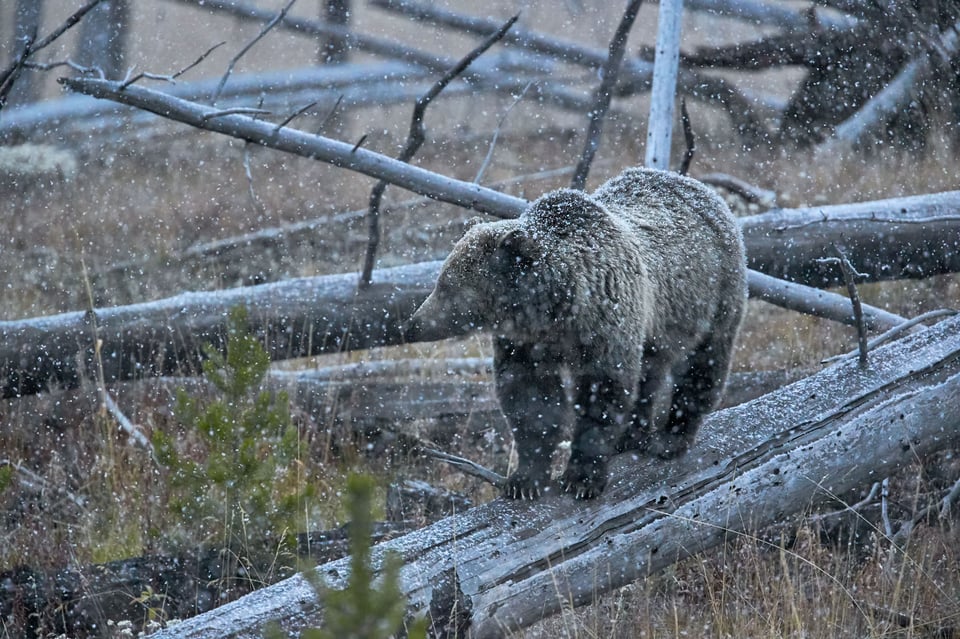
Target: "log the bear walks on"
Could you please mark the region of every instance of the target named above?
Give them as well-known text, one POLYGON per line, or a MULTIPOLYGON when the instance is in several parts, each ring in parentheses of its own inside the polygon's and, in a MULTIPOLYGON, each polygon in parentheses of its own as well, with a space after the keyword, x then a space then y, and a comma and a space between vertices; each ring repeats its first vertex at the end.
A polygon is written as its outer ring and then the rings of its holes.
POLYGON ((565 189, 542 195, 517 219, 474 225, 458 243, 443 265, 436 287, 411 319, 406 336, 411 340, 435 340, 477 330, 491 331, 494 338, 494 371, 498 399, 515 438, 520 464, 506 484, 508 498, 536 498, 549 486, 551 457, 565 426, 573 424, 570 461, 560 480, 563 489, 582 499, 598 496, 606 485, 608 460, 618 452, 637 448, 663 458, 681 454, 690 445, 705 414, 716 405, 727 377, 733 345, 746 304, 746 271, 743 244, 737 223, 722 200, 703 183, 668 172, 632 168, 607 182, 592 194, 565 189))

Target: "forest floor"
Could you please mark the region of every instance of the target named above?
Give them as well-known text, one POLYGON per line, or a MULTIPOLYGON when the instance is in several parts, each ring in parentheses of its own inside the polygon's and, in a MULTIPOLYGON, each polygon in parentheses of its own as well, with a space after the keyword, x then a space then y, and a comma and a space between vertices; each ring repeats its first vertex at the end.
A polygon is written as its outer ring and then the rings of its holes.
MULTIPOLYGON (((199 243, 311 220, 321 220, 313 252, 284 263, 281 274, 269 260, 258 268, 270 278, 358 271, 367 241, 364 216, 338 214, 365 209, 373 179, 176 125, 157 125, 97 141, 63 138, 57 142, 76 162, 69 179, 37 182, 15 190, 0 189, 0 215, 6 229, 0 250, 0 321, 166 297, 185 290, 213 290, 251 283, 223 273, 168 272, 167 258, 199 243), (128 265, 120 284, 98 276, 122 264, 128 265)), ((524 637, 960 637, 960 523, 956 507, 948 517, 923 521, 902 538, 895 531, 960 475, 956 451, 946 451, 935 459, 906 468, 887 483, 888 494, 841 518, 810 512, 705 553, 516 635, 524 637)), ((171 467, 156 463, 120 430, 111 415, 76 399, 82 389, 0 401, 0 469, 22 468, 32 474, 0 472, 0 572, 28 565, 30 569, 78 567, 216 542, 223 527, 174 513, 168 504, 176 493, 171 467)), ((742 149, 723 114, 694 103, 690 108, 698 138, 692 177, 720 170, 777 193, 778 206, 813 206, 960 189, 954 145, 936 139, 920 154, 880 148, 869 154, 850 152, 824 157, 808 150, 742 149)), ((528 199, 567 184, 582 144, 583 118, 525 100, 512 109, 510 95, 442 99, 428 114, 429 139, 415 163, 446 175, 473 181, 486 156, 500 118, 507 114, 482 183, 528 199)), ((481 503, 496 497, 490 486, 442 467, 370 445, 338 420, 335 406, 321 418, 295 412, 293 418, 303 446, 293 463, 300 471, 297 524, 318 531, 344 524, 340 496, 347 471, 373 473, 383 486, 400 479, 421 479, 481 503)), ((851 328, 751 301, 736 353, 734 371, 816 369, 825 357, 853 349, 857 337, 851 328)), ((387 193, 380 267, 443 258, 473 213, 390 188, 387 193)), ((588 188, 642 160, 648 104, 643 97, 614 103, 588 188)), ((908 317, 942 307, 960 307, 960 277, 944 277, 862 286, 864 301, 908 317)), ((366 148, 395 156, 405 137, 411 106, 353 110, 322 124, 325 135, 351 141, 367 135, 366 148)), ((129 417, 151 437, 158 431, 201 450, 173 396, 136 391, 125 385, 114 390, 129 417)), ((288 369, 398 358, 469 357, 491 353, 486 338, 474 337, 437 345, 411 345, 282 363, 288 369)), ((468 430, 465 424, 445 424, 448 450, 502 471, 510 466, 509 433, 468 430)), ((296 567, 295 559, 280 556, 270 572, 256 577, 266 583, 296 567)), ((0 636, 16 636, 16 625, 0 618, 0 636)), ((144 605, 144 619, 163 615, 162 606, 144 605)), ((101 636, 125 636, 126 630, 101 626, 101 636)), ((730 198, 742 214, 760 212, 730 198)))

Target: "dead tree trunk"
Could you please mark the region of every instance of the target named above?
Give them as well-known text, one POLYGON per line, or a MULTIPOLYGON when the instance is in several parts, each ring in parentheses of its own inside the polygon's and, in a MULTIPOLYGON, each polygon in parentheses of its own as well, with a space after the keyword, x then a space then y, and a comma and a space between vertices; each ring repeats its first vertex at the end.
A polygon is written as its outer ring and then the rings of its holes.
MULTIPOLYGON (((14 58, 21 53, 24 48, 36 38, 42 18, 44 4, 42 0, 17 0, 14 21, 14 39, 12 57, 14 58)), ((14 86, 9 95, 7 102, 14 106, 36 101, 39 97, 39 77, 31 70, 25 70, 18 77, 14 86)))
MULTIPOLYGON (((411 614, 431 613, 435 628, 453 628, 459 636, 496 637, 527 626, 568 606, 588 603, 598 595, 648 575, 694 553, 716 546, 732 535, 763 527, 801 510, 837 500, 839 495, 903 468, 928 454, 960 443, 960 319, 952 319, 874 352, 869 369, 858 369, 855 362, 842 363, 754 401, 710 415, 695 446, 683 458, 665 462, 621 456, 614 465, 612 484, 600 499, 583 503, 559 495, 534 503, 498 500, 374 548, 373 563, 379 567, 387 550, 399 552, 405 563, 401 578, 411 614)), ((256 637, 266 622, 275 620, 291 633, 321 623, 324 613, 310 584, 299 575, 154 635, 158 638, 256 637)), ((344 588, 349 570, 348 561, 340 560, 317 567, 317 575, 331 588, 344 588)))
POLYGON ((84 66, 99 68, 107 78, 116 79, 122 78, 126 70, 124 65, 125 45, 129 28, 129 12, 128 0, 104 0, 92 11, 81 24, 77 56, 78 62, 84 66))
MULTIPOLYGON (((321 43, 320 62, 327 64, 341 64, 347 62, 349 58, 349 47, 345 38, 338 36, 332 35, 325 38, 321 43)), ((326 23, 346 29, 350 20, 350 0, 325 0, 323 18, 326 23)))
POLYGON ((742 219, 741 224, 750 268, 774 277, 817 287, 841 286, 844 281, 838 266, 817 261, 830 254, 832 244, 841 245, 859 272, 866 274, 868 281, 929 277, 933 275, 960 271, 960 190, 942 193, 849 204, 793 209, 780 209, 742 219))

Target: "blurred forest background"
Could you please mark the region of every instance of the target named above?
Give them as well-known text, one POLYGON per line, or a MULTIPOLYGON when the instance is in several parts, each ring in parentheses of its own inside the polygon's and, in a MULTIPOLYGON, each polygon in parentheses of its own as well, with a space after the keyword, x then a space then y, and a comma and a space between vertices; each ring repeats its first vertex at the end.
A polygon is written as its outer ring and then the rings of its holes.
MULTIPOLYGON (((143 78, 136 83, 207 104, 225 75, 219 106, 263 109, 274 122, 299 111, 291 125, 395 158, 406 143, 413 104, 448 67, 476 46, 480 38, 435 16, 415 18, 411 6, 485 19, 495 26, 519 12, 515 29, 573 47, 578 59, 501 42, 440 94, 425 115, 426 142, 412 164, 527 199, 568 184, 584 143, 592 94, 601 79, 594 56, 604 57, 624 7, 599 0, 385 1, 104 1, 19 69, 17 57, 86 3, 71 0, 11 0, 0 4, 0 66, 17 69, 0 92, 0 324, 165 299, 189 291, 216 291, 322 275, 359 272, 368 246, 367 205, 375 178, 66 91, 56 79, 85 73, 119 80, 141 72, 172 75, 210 53, 173 82, 143 78), (282 22, 257 39, 267 23, 285 9, 301 22, 335 27, 325 34, 282 22), (362 35, 345 46, 336 29, 362 35)), ((487 337, 357 350, 271 362, 239 313, 231 319, 226 356, 211 354, 203 374, 126 381, 98 378, 95 364, 74 384, 52 383, 39 394, 6 393, 0 405, 0 633, 4 636, 128 636, 217 606, 305 567, 343 555, 345 477, 352 471, 376 476, 376 539, 385 539, 496 496, 494 487, 414 454, 414 441, 428 440, 506 474, 512 440, 490 400, 487 337), (319 372, 307 396, 296 382, 301 371, 319 372), (431 388, 451 389, 431 414, 431 388)), ((960 2, 911 0, 721 1, 687 2, 682 25, 680 85, 697 143, 689 175, 710 181, 739 215, 955 191, 960 105, 960 2)), ((960 583, 956 451, 950 449, 843 498, 858 508, 802 513, 600 598, 594 605, 543 621, 515 636, 959 637, 960 583)), ((752 300, 733 366, 736 373, 758 375, 752 397, 821 368, 823 359, 856 348, 857 329, 752 300)), ((658 6, 649 1, 636 20, 587 188, 643 162, 658 6)), ((389 187, 382 206, 377 269, 442 259, 476 212, 389 187)), ((941 274, 860 285, 863 301, 907 318, 960 304, 960 278, 941 274)), ((675 166, 686 147, 678 117, 674 135, 675 166)), ((947 212, 946 238, 958 237, 957 213, 947 212)))

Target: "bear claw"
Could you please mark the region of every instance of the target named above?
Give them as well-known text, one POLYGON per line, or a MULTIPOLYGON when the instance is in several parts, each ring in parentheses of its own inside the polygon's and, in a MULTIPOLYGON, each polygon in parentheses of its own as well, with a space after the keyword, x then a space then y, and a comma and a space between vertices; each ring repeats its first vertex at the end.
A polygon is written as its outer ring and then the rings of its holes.
POLYGON ((504 497, 515 500, 527 500, 531 501, 540 499, 546 491, 545 482, 534 480, 524 474, 513 473, 507 480, 502 492, 504 497))
POLYGON ((594 499, 600 496, 605 488, 606 482, 605 473, 601 474, 593 472, 578 472, 569 468, 564 474, 561 480, 561 485, 564 492, 571 493, 574 498, 580 500, 594 499))

